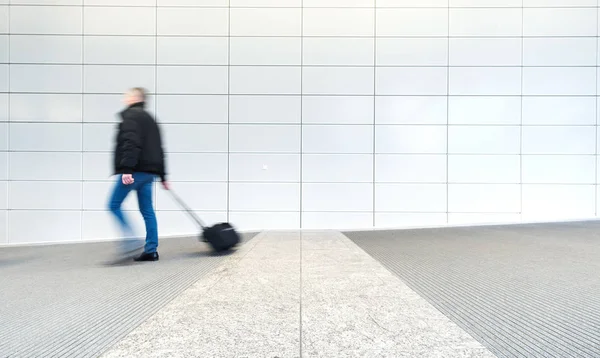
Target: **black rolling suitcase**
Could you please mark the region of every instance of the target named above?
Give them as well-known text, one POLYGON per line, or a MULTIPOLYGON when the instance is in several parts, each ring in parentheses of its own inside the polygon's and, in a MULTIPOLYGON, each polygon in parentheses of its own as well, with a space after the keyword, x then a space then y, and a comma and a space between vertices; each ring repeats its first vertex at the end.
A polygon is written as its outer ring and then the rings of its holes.
POLYGON ((183 201, 172 190, 168 190, 174 198, 185 210, 201 228, 202 232, 199 237, 199 240, 210 244, 214 251, 220 252, 229 250, 239 244, 240 240, 240 236, 232 225, 228 223, 220 223, 207 227, 183 201))

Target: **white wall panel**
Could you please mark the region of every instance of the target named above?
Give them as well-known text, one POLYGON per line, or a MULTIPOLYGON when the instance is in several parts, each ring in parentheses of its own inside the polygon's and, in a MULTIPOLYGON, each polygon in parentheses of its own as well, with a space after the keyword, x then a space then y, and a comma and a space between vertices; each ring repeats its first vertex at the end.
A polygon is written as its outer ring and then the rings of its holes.
POLYGON ((157 24, 157 34, 161 36, 169 35, 188 36, 227 36, 229 29, 229 12, 227 8, 194 8, 190 7, 184 8, 170 7, 168 8, 159 8, 156 10, 157 24))
POLYGON ((522 38, 449 38, 449 62, 450 66, 520 66, 522 55, 522 38))
POLYGON ((449 6, 452 7, 482 7, 480 8, 487 7, 521 7, 523 3, 523 0, 449 0, 449 6))
POLYGON ((157 49, 156 60, 158 65, 228 65, 228 38, 224 37, 179 37, 157 37, 156 40, 157 49))
POLYGON ((228 71, 226 66, 159 66, 156 70, 156 76, 157 92, 163 94, 226 94, 228 85, 227 79, 228 71))
POLYGON ((523 220, 555 220, 591 217, 595 215, 595 185, 523 185, 523 210, 522 215, 523 220))
POLYGON ((114 148, 116 141, 116 137, 119 129, 113 124, 91 124, 83 124, 83 151, 88 152, 111 152, 114 148))
POLYGON ((375 134, 375 149, 377 154, 435 154, 446 153, 447 149, 447 131, 446 126, 393 126, 381 125, 376 127, 375 134))
MULTIPOLYGON (((83 12, 82 7, 78 6, 10 6, 10 21, 0 21, 5 24, 0 26, 0 32, 6 33, 10 23, 10 34, 28 34, 41 35, 45 34, 60 35, 77 35, 82 33, 82 20, 83 12), (2 29, 5 25, 7 27, 2 29)), ((8 18, 8 7, 2 7, 0 11, 1 18, 8 18)))
MULTIPOLYGON (((82 122, 82 96, 78 94, 10 94, 10 118, 12 122, 82 122)), ((8 102, 4 108, 9 109, 8 102)))
POLYGON ((369 154, 306 154, 302 156, 302 181, 305 183, 339 183, 348 182, 373 183, 373 155, 369 154))
POLYGON ((425 66, 432 65, 445 66, 448 62, 448 39, 442 38, 377 38, 376 59, 377 65, 384 66, 425 66))
POLYGON ((6 55, 10 55, 10 60, 12 63, 53 64, 78 64, 82 63, 82 58, 83 38, 80 36, 72 36, 12 35, 10 38, 10 51, 7 50, 6 55))
POLYGON ((521 68, 517 67, 450 67, 449 72, 449 95, 521 95, 521 68))
POLYGON ((74 153, 22 152, 11 152, 9 155, 9 180, 81 180, 82 176, 82 153, 74 153), (27 166, 22 164, 27 162, 27 166))
POLYGON ((467 124, 474 125, 520 125, 521 121, 521 102, 527 99, 516 96, 452 96, 448 98, 448 123, 452 125, 463 125, 467 124))
POLYGON ((160 95, 157 99, 157 120, 161 123, 227 123, 228 119, 228 99, 226 95, 160 95))
POLYGON ((584 156, 548 156, 550 155, 536 156, 526 155, 522 157, 522 179, 524 184, 595 184, 596 180, 596 157, 592 155, 584 156))
POLYGON ((313 153, 317 154, 336 153, 341 154, 345 153, 352 154, 364 154, 373 152, 373 126, 361 125, 346 126, 340 125, 304 125, 302 129, 302 151, 305 153, 313 153))
POLYGON ((595 66, 596 60, 597 42, 595 38, 523 38, 523 65, 528 66, 595 66))
POLYGON ((9 182, 5 181, 0 181, 0 211, 4 211, 8 209, 9 207, 9 182))
POLYGON ((128 36, 85 36, 83 39, 84 48, 83 59, 84 63, 89 64, 120 64, 143 65, 153 65, 156 60, 156 40, 152 37, 136 36, 138 37, 128 36))
POLYGON ((527 67, 523 69, 523 95, 592 95, 596 93, 596 69, 591 67, 527 67))
POLYGON ((0 91, 4 92, 8 92, 9 90, 9 65, 0 65, 0 91))
POLYGON ((597 6, 597 2, 594 0, 523 0, 523 6, 528 7, 572 7, 593 6, 597 6))
POLYGON ((304 96, 302 102, 302 124, 373 124, 374 106, 374 96, 304 96))
POLYGON ((45 182, 37 181, 33 182, 21 181, 10 183, 9 192, 9 209, 14 210, 77 210, 81 209, 82 199, 82 188, 79 183, 67 182, 45 182))
POLYGON ((0 152, 0 180, 4 181, 8 179, 8 157, 9 153, 7 152, 0 152))
POLYGON ((9 14, 9 7, 7 6, 0 6, 0 20, 1 18, 0 25, 0 33, 1 33, 5 34, 9 32, 9 25, 10 21, 9 14))
POLYGON ((469 225, 503 224, 510 224, 521 221, 521 214, 517 213, 448 213, 448 224, 453 225, 469 225))
POLYGON ((448 129, 448 152, 452 154, 519 154, 520 150, 521 132, 521 128, 518 126, 450 126, 448 129))
MULTIPOLYGON (((230 40, 230 60, 232 65, 300 65, 302 61, 301 57, 302 49, 302 40, 298 37, 294 38, 284 37, 232 37, 230 40)), ((225 63, 227 63, 227 57, 225 57, 225 63)))
POLYGON ((448 0, 377 0, 376 5, 378 7, 420 7, 418 8, 425 7, 441 7, 443 8, 448 7, 448 0))
POLYGON ((0 93, 0 108, 3 108, 3 110, 0 110, 0 122, 8 122, 9 120, 9 94, 7 93, 0 93))
POLYGON ((588 8, 527 8, 523 9, 523 36, 596 36, 598 27, 597 22, 597 15, 596 11, 592 11, 588 8))
POLYGON ((231 36, 300 36, 302 32, 302 10, 297 8, 236 8, 232 8, 230 12, 230 32, 231 36))
POLYGON ((338 9, 334 8, 326 8, 322 9, 316 8, 305 8, 302 13, 303 21, 303 36, 373 36, 375 28, 374 23, 375 18, 374 9, 362 8, 343 8, 338 9), (330 20, 335 19, 335 21, 330 20))
POLYGON ((83 66, 83 76, 84 92, 89 93, 110 93, 119 94, 123 93, 128 89, 134 87, 143 87, 150 92, 154 92, 155 88, 155 68, 152 66, 131 66, 93 65, 83 66))
POLYGON ((301 67, 277 67, 242 66, 230 68, 230 94, 300 94, 301 90, 301 67))
POLYGON ((383 211, 394 212, 446 212, 446 184, 375 184, 375 212, 383 211))
POLYGON ((300 183, 230 183, 230 188, 229 205, 231 211, 298 211, 300 207, 300 183))
POLYGON ((82 151, 82 125, 73 123, 56 123, 52 124, 44 123, 12 123, 10 126, 10 149, 13 151, 82 151))
MULTIPOLYGON (((10 67, 10 92, 29 92, 52 93, 78 93, 82 91, 82 66, 74 65, 20 65, 12 64, 10 67)), ((7 71, 0 71, 0 78, 1 83, 8 84, 8 80, 5 76, 4 82, 2 77, 7 71)), ((5 69, 9 67, 0 66, 0 70, 4 67, 5 69)))
MULTIPOLYGON (((192 210, 205 211, 227 211, 227 182, 217 183, 181 182, 171 182, 172 189, 177 191, 179 195, 186 198, 186 203, 192 210)), ((156 191, 156 210, 167 211, 174 211, 181 210, 181 206, 164 190, 160 189, 156 191)))
POLYGON ((302 7, 302 0, 229 0, 230 5, 233 9, 233 7, 291 7, 302 7))
POLYGON ((302 212, 302 227, 309 230, 328 230, 335 229, 339 230, 360 229, 371 227, 373 224, 373 212, 302 212))
POLYGON ((116 180, 112 177, 113 173, 113 153, 94 153, 89 152, 83 153, 82 166, 82 179, 86 181, 105 181, 116 180))
POLYGON ((83 7, 83 15, 85 19, 83 26, 83 32, 87 35, 155 35, 156 31, 156 10, 151 7, 83 7))
POLYGON ((446 183, 447 161, 446 155, 417 155, 395 154, 377 154, 375 157, 375 182, 382 183, 446 183))
POLYGON ((300 212, 242 212, 230 211, 229 221, 234 222, 236 227, 241 230, 265 230, 269 229, 274 230, 287 230, 301 227, 300 226, 300 212))
POLYGON ((448 83, 448 71, 447 67, 378 67, 376 70, 376 88, 375 90, 377 95, 446 95, 448 91, 447 87, 448 83))
POLYGON ((372 95, 374 91, 374 77, 373 68, 365 67, 304 67, 302 73, 302 90, 304 94, 313 95, 338 95, 342 94, 349 95, 372 95))
POLYGON ((4 227, 4 230, 0 230, 0 243, 4 244, 9 242, 8 241, 7 231, 8 227, 8 211, 4 210, 0 210, 0 227, 4 227))
POLYGON ((448 183, 455 183, 507 184, 516 184, 520 182, 521 170, 521 159, 519 155, 448 155, 448 183))
POLYGON ((81 212, 77 211, 42 210, 30 211, 10 211, 8 218, 8 241, 12 244, 39 243, 50 243, 79 241, 81 237, 81 212))
POLYGON ((433 227, 445 225, 447 220, 447 213, 443 213, 387 213, 375 212, 375 227, 394 228, 425 227, 433 227))
POLYGON ((522 32, 522 9, 518 8, 492 8, 488 9, 482 8, 469 8, 457 9, 450 9, 449 24, 449 31, 450 36, 495 36, 499 37, 508 36, 521 36, 522 32))
POLYGON ((299 125, 236 125, 229 125, 229 137, 230 143, 229 148, 230 152, 268 152, 291 153, 300 153, 301 129, 299 125))
POLYGON ((226 153, 169 153, 166 155, 167 167, 167 179, 175 181, 227 181, 228 168, 227 167, 228 161, 226 153))
POLYGON ((162 124, 163 145, 166 152, 187 152, 191 153, 198 152, 227 152, 228 144, 227 125, 215 124, 162 124))
POLYGON ((300 96, 282 96, 270 95, 268 96, 237 95, 229 97, 229 123, 253 123, 260 124, 273 123, 300 123, 302 110, 301 107, 301 100, 300 96))
MULTIPOLYGON (((300 179, 301 163, 300 154, 280 154, 282 153, 270 154, 232 153, 229 157, 229 180, 232 182, 287 182, 298 183, 300 179)), ((226 165, 227 163, 227 157, 224 158, 226 165)))
POLYGON ((519 213, 521 209, 521 186, 517 184, 450 184, 448 187, 448 208, 449 212, 464 213, 519 213))
POLYGON ((373 7, 375 4, 375 0, 303 0, 303 6, 306 7, 373 7))
MULTIPOLYGON (((0 35, 0 63, 8 63, 9 61, 9 36, 7 35, 0 35)), ((18 35, 12 35, 16 37, 18 35)))
POLYGON ((562 126, 555 126, 551 127, 522 127, 522 154, 587 154, 591 155, 596 153, 596 132, 595 127, 581 126, 576 127, 562 126))
POLYGON ((407 37, 412 36, 419 37, 448 36, 448 9, 406 8, 399 8, 397 9, 376 9, 376 32, 377 36, 395 36, 399 37, 403 36, 407 37))
POLYGON ((375 42, 373 38, 351 38, 333 37, 327 38, 321 37, 303 38, 302 52, 304 65, 373 65, 374 61, 374 54, 375 42))
POLYGON ((555 96, 551 97, 545 96, 543 97, 523 97, 523 108, 522 121, 523 125, 596 125, 596 97, 563 97, 555 96))
POLYGON ((375 96, 375 124, 447 124, 448 100, 446 96, 375 96))
POLYGON ((303 211, 324 211, 343 212, 347 211, 352 212, 373 212, 373 183, 303 183, 302 188, 302 207, 303 211))

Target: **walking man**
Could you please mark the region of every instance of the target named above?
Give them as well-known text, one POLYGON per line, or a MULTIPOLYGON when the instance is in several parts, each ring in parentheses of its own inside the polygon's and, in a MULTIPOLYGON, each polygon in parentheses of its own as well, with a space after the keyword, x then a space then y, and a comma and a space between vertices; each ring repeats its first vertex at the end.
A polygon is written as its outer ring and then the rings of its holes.
POLYGON ((160 130, 154 118, 145 110, 146 98, 146 91, 142 88, 134 88, 125 93, 124 100, 126 107, 120 114, 121 120, 118 129, 114 154, 114 173, 118 175, 109 203, 109 208, 119 224, 125 237, 121 244, 121 254, 129 254, 141 248, 141 244, 132 243, 133 231, 121 208, 123 202, 131 190, 135 190, 137 194, 139 209, 145 221, 146 235, 144 251, 135 261, 156 261, 160 258, 157 251, 158 243, 158 234, 157 221, 153 206, 153 185, 155 178, 159 177, 165 190, 169 189, 166 178, 164 154, 160 130))

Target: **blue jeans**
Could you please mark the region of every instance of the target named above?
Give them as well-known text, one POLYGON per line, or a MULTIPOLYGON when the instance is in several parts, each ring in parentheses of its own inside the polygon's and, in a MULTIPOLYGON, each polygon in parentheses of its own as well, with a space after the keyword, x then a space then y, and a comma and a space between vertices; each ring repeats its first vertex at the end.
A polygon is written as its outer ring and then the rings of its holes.
POLYGON ((131 190, 135 190, 137 193, 139 209, 145 221, 146 233, 146 238, 144 250, 147 254, 156 252, 158 245, 158 234, 157 221, 152 202, 153 186, 155 175, 141 172, 133 173, 134 183, 128 185, 122 184, 122 176, 118 174, 117 179, 109 204, 109 209, 118 221, 125 236, 129 236, 133 234, 133 230, 121 209, 121 205, 131 190))

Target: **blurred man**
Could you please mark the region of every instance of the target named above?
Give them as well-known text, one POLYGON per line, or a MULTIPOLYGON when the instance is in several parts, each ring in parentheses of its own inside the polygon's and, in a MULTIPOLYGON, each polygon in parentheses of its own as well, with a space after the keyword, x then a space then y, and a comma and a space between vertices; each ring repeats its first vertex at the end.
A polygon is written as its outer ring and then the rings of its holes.
POLYGON ((158 235, 157 222, 152 202, 153 184, 155 178, 159 177, 165 190, 169 189, 166 179, 164 152, 159 127, 151 115, 145 110, 146 98, 146 91, 142 88, 133 88, 126 93, 124 99, 126 108, 119 114, 122 120, 118 127, 114 157, 114 173, 119 174, 109 203, 110 210, 120 225, 125 237, 121 244, 121 254, 129 254, 140 249, 142 244, 133 240, 133 231, 121 208, 123 202, 131 190, 136 190, 138 199, 139 209, 145 221, 146 235, 144 251, 135 261, 156 261, 160 258, 157 251, 158 243, 158 235))

